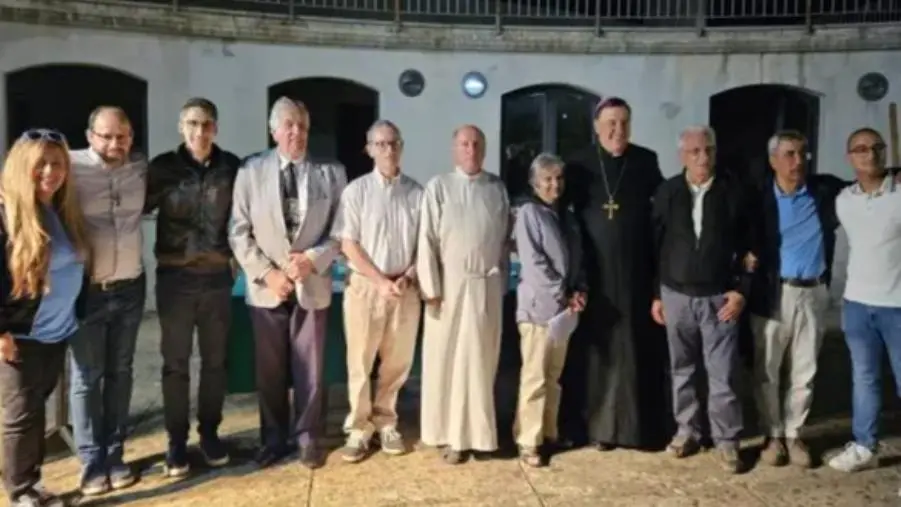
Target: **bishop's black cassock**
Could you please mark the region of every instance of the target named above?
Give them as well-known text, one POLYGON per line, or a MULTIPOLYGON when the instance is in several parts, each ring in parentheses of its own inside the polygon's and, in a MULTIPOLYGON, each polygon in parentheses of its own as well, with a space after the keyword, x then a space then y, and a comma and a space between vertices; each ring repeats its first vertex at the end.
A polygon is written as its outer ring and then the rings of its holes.
POLYGON ((561 428, 568 438, 628 448, 660 448, 666 444, 672 424, 667 392, 667 347, 664 329, 653 322, 650 314, 657 268, 651 225, 651 199, 663 179, 656 153, 643 147, 630 144, 622 156, 615 157, 595 144, 578 152, 567 162, 566 177, 567 197, 582 225, 589 287, 588 304, 572 342, 563 379, 563 405, 561 409, 561 428))

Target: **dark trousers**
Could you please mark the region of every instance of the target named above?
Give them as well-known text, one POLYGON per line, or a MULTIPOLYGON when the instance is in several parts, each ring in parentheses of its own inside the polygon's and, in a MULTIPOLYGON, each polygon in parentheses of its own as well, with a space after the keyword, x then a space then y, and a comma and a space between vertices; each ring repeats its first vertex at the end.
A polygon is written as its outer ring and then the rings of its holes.
POLYGON ((693 297, 677 292, 664 286, 660 292, 664 309, 671 364, 674 414, 678 428, 678 435, 698 440, 702 439, 702 404, 697 392, 698 372, 702 366, 706 369, 708 385, 707 414, 709 418, 711 437, 716 445, 737 447, 739 435, 743 428, 742 409, 736 386, 740 364, 738 350, 738 322, 721 322, 716 313, 725 303, 725 296, 693 297))
POLYGON ((188 440, 190 428, 190 362, 193 350, 195 328, 201 363, 197 407, 198 432, 202 438, 215 437, 222 420, 222 412, 227 386, 227 354, 229 330, 231 323, 231 294, 233 279, 229 270, 212 273, 197 273, 182 269, 160 268, 157 272, 156 294, 157 310, 161 328, 162 383, 165 424, 171 445, 184 445, 188 440))
POLYGON ((262 444, 267 447, 280 448, 293 441, 302 447, 316 443, 321 424, 322 400, 322 379, 326 328, 328 309, 316 310, 305 310, 292 299, 274 308, 250 307, 255 341, 256 369, 256 381, 260 407, 262 444), (294 400, 293 429, 291 429, 291 416, 289 408, 288 389, 293 387, 294 400))
POLYGON ((63 372, 67 342, 46 344, 31 340, 16 340, 20 362, 9 363, 0 359, 0 393, 3 405, 3 482, 10 499, 14 499, 35 485, 41 478, 41 466, 44 460, 45 449, 46 403, 59 381, 63 372))
POLYGON ((79 457, 87 473, 99 473, 112 466, 122 463, 133 383, 133 362, 137 338, 143 315, 146 296, 146 277, 142 275, 132 280, 120 281, 104 290, 94 284, 87 289, 86 316, 79 329, 70 341, 71 352, 70 383, 70 409, 75 441, 79 457))

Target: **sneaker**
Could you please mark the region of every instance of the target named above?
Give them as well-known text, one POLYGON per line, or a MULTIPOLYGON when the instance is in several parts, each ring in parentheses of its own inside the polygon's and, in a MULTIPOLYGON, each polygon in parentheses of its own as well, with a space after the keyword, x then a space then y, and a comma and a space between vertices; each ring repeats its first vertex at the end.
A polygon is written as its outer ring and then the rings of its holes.
POLYGON ((342 448, 341 453, 342 458, 345 462, 352 463, 357 463, 365 458, 369 449, 369 442, 360 431, 352 431, 348 437, 344 447, 342 448))
POLYGON ((761 461, 768 465, 776 467, 783 466, 788 462, 788 453, 784 444, 782 438, 773 437, 768 440, 766 445, 761 452, 760 457, 761 461))
POLYGON ((835 470, 845 472, 854 472, 878 466, 878 457, 875 451, 854 442, 849 442, 845 447, 842 452, 834 456, 828 461, 828 465, 835 470))
POLYGON ((201 453, 207 465, 211 467, 220 467, 229 463, 230 459, 226 445, 219 437, 214 435, 210 437, 201 438, 200 447, 201 453))
POLYGON ((190 470, 186 445, 182 444, 174 444, 169 447, 166 457, 163 473, 164 477, 177 478, 186 476, 190 470))
POLYGON ((789 460, 793 465, 804 468, 810 468, 812 464, 811 456, 808 448, 800 439, 796 438, 792 439, 788 439, 787 448, 789 460))
POLYGON ((118 463, 110 467, 108 475, 111 488, 115 490, 118 490, 126 488, 132 485, 136 482, 136 478, 132 471, 131 467, 123 463, 118 463))
POLYGON ((11 507, 63 507, 66 505, 61 498, 51 493, 38 482, 29 490, 12 500, 11 507))
POLYGON ((107 473, 103 471, 92 470, 90 466, 83 472, 79 490, 83 496, 95 496, 107 493, 110 489, 109 479, 107 473))
POLYGON ((381 450, 387 454, 392 455, 401 455, 407 452, 405 444, 401 434, 394 427, 389 427, 381 430, 379 435, 381 450))

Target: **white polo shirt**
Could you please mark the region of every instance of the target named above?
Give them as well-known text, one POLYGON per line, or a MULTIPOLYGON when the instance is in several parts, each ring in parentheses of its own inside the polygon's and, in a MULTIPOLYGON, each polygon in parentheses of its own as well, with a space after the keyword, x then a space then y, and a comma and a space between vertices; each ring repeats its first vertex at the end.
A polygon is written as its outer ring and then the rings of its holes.
POLYGON ((884 307, 901 307, 901 189, 897 188, 893 177, 888 175, 879 190, 871 194, 865 193, 857 183, 845 189, 839 194, 836 203, 837 215, 848 236, 850 250, 844 299, 862 304, 884 307))

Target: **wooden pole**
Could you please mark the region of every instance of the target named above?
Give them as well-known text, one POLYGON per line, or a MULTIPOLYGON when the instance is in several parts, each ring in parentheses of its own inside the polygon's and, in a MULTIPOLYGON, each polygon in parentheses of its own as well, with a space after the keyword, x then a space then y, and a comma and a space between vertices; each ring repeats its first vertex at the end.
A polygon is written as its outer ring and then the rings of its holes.
POLYGON ((897 103, 893 102, 889 104, 889 143, 891 151, 891 157, 890 162, 892 167, 898 167, 901 163, 901 156, 899 156, 899 152, 901 152, 901 148, 899 148, 899 132, 897 103))

